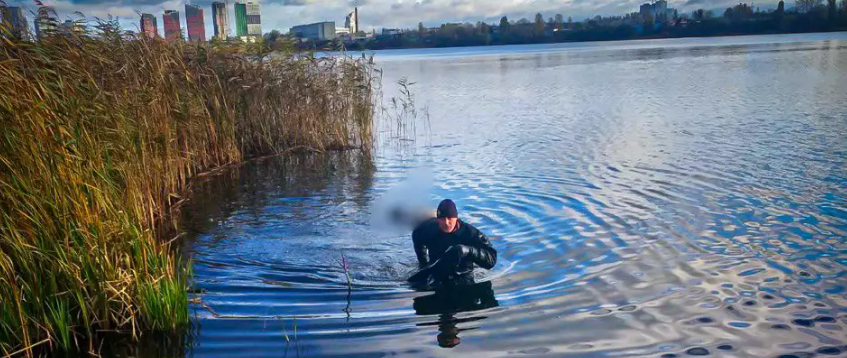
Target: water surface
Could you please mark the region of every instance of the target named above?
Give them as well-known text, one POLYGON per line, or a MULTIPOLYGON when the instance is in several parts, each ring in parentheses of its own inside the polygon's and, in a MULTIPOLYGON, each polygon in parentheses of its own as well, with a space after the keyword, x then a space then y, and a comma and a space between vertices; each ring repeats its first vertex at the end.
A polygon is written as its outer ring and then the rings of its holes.
POLYGON ((205 357, 356 356, 467 356, 680 357, 704 355, 731 357, 823 356, 847 354, 847 207, 847 35, 843 33, 450 49, 386 51, 375 55, 384 72, 385 95, 396 95, 396 81, 407 76, 420 111, 414 144, 380 146, 372 159, 353 153, 292 156, 255 161, 199 184, 184 219, 200 303, 192 307, 199 320, 186 355, 205 357), (412 291, 403 281, 416 262, 408 233, 377 225, 386 203, 411 195, 433 207, 441 197, 451 197, 458 203, 461 217, 487 233, 500 254, 498 265, 481 279, 488 282, 453 298, 412 291), (440 302, 472 297, 451 312, 439 311, 440 302), (352 290, 341 267, 341 254, 350 267, 352 290))

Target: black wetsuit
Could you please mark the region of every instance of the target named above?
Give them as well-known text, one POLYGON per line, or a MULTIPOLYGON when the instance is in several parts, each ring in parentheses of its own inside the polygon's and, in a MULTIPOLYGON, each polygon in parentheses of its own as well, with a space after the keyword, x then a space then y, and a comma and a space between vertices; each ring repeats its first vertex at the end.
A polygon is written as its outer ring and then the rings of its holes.
POLYGON ((413 231, 412 236, 415 250, 420 267, 424 267, 438 261, 432 271, 434 278, 442 282, 465 283, 473 283, 473 274, 474 264, 485 269, 490 269, 496 264, 497 252, 492 246, 488 238, 477 229, 468 223, 458 220, 458 229, 451 233, 445 233, 440 229, 436 219, 432 218, 423 222, 413 231))

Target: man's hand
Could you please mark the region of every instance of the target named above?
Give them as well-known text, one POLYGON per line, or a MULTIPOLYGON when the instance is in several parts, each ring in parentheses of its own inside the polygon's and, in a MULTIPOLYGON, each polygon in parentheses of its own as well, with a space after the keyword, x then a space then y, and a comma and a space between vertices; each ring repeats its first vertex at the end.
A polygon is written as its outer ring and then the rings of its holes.
POLYGON ((455 262, 457 264, 466 257, 471 254, 472 248, 468 246, 464 245, 453 245, 445 252, 444 257, 449 258, 451 262, 455 262))

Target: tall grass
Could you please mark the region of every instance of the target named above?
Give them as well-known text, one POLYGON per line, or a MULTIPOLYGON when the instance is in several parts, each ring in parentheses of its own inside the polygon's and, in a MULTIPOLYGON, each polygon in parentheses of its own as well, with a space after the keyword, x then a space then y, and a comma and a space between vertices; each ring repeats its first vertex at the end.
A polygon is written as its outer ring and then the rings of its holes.
POLYGON ((169 246, 171 237, 162 237, 170 206, 177 201, 188 179, 205 171, 251 157, 300 149, 321 151, 356 148, 368 151, 372 143, 374 71, 368 59, 332 58, 260 53, 240 46, 171 44, 120 32, 114 23, 100 23, 96 31, 78 35, 48 36, 39 43, 21 42, 0 34, 0 258, 0 354, 19 353, 31 355, 33 345, 54 350, 95 349, 91 339, 97 332, 119 330, 137 335, 146 330, 176 330, 188 323, 187 267, 169 246))

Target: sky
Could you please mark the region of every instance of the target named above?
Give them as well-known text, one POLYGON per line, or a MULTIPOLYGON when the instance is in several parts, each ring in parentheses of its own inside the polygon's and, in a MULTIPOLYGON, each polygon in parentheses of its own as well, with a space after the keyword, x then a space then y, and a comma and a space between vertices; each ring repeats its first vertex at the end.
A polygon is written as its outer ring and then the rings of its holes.
MULTIPOLYGON (((638 11, 638 6, 648 0, 246 0, 260 3, 262 7, 262 29, 264 33, 277 29, 286 34, 291 26, 321 21, 335 21, 337 27, 343 26, 345 17, 355 7, 359 7, 359 25, 362 30, 389 28, 416 28, 419 22, 423 22, 425 26, 434 27, 446 22, 472 22, 483 21, 496 24, 503 15, 514 21, 522 18, 533 19, 535 14, 540 12, 546 19, 561 13, 566 20, 570 16, 577 22, 597 15, 620 15, 638 11)), ((139 13, 151 13, 157 17, 160 35, 163 31, 162 13, 167 9, 178 10, 185 30, 184 5, 190 3, 201 6, 204 11, 207 39, 212 37, 211 0, 42 0, 45 4, 54 6, 61 20, 80 18, 80 13, 89 19, 116 16, 126 30, 139 30, 139 13)), ((669 6, 683 13, 701 8, 719 10, 737 4, 743 0, 669 0, 669 6)), ((31 0, 4 0, 9 6, 24 6, 34 12, 35 6, 31 0)), ((763 10, 775 8, 778 0, 763 0, 753 2, 754 7, 759 7, 763 10)), ((234 14, 231 0, 229 10, 231 33, 234 33, 234 14)), ((790 8, 794 2, 790 0, 785 2, 790 8)), ((27 20, 32 21, 33 15, 29 12, 27 20)))

